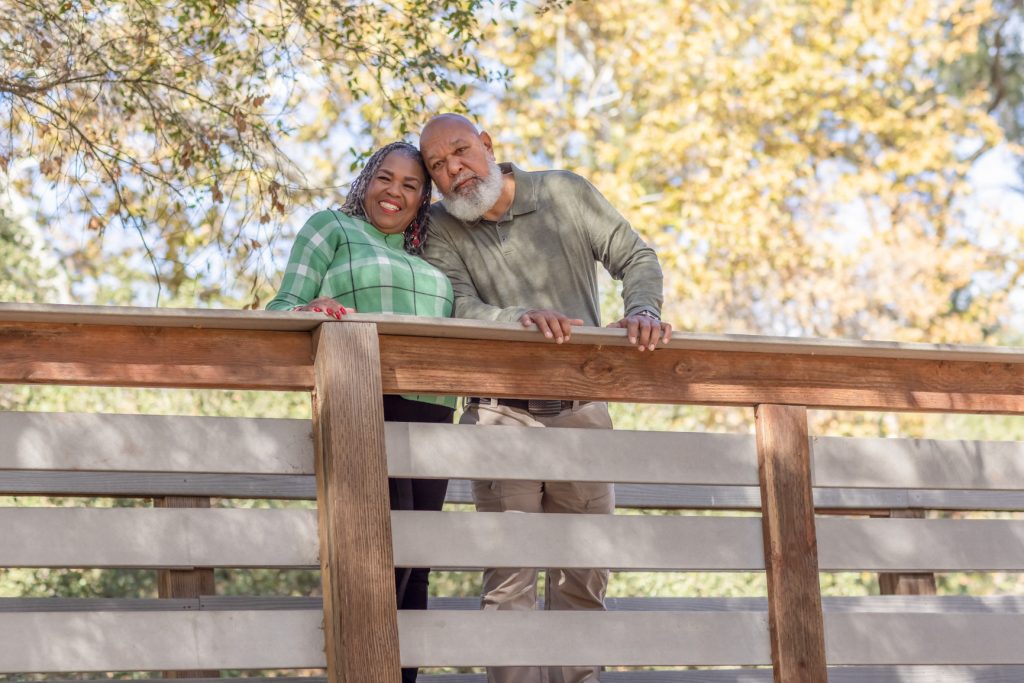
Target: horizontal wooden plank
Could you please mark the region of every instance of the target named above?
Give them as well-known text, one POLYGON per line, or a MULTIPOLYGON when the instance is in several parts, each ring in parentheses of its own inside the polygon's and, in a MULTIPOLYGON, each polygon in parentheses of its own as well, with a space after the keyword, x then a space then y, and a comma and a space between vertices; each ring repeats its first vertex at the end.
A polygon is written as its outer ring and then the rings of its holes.
POLYGON ((961 571, 1024 571, 1024 520, 884 519, 856 519, 819 517, 817 521, 819 560, 822 571, 952 572, 961 571))
MULTIPOLYGON (((591 612, 402 611, 398 616, 403 665, 434 666, 469 666, 490 664, 717 665, 766 665, 769 656, 765 613, 591 612)), ((301 668, 323 666, 321 615, 315 610, 294 611, 62 612, 9 613, 0 622, 0 673, 178 669, 187 668, 301 668)), ((879 666, 893 664, 1024 664, 1019 638, 1024 616, 996 614, 860 614, 830 613, 826 615, 826 643, 829 659, 834 665, 879 666)))
POLYGON ((6 437, 0 445, 0 469, 155 472, 251 473, 296 475, 313 473, 313 450, 310 420, 67 413, 0 412, 0 432, 6 437))
MULTIPOLYGON (((874 667, 829 667, 829 683, 1018 683, 1024 679, 1024 666, 904 666, 874 667)), ((606 671, 601 674, 602 683, 772 683, 771 668, 752 668, 730 669, 715 668, 711 669, 690 669, 606 671)), ((191 683, 326 683, 326 677, 301 677, 189 679, 191 683)), ((418 680, 424 683, 486 683, 486 675, 481 673, 436 674, 420 671, 418 680)), ((142 683, 170 683, 181 679, 137 679, 142 683)), ((43 683, 80 683, 80 681, 46 678, 43 683)))
MULTIPOLYGON (((397 565, 476 568, 488 566, 603 567, 624 570, 762 570, 760 520, 755 517, 512 514, 463 512, 393 512, 394 556, 397 565)), ((8 530, 0 551, 0 567, 312 567, 318 565, 315 510, 182 509, 1 508, 0 526, 8 530)), ((820 517, 817 521, 821 571, 1024 571, 1024 520, 988 520, 855 519, 820 517)))
POLYGON ((755 665, 770 663, 766 613, 597 613, 548 611, 540 612, 497 611, 451 612, 429 610, 400 612, 400 640, 403 666, 432 666, 593 664, 598 665, 755 665))
MULTIPOLYGON (((393 519, 396 564, 403 566, 463 567, 603 567, 621 570, 762 570, 760 518, 750 517, 634 516, 477 513, 428 513, 394 512, 393 519)), ((858 519, 819 517, 817 523, 820 571, 1024 571, 1024 520, 993 520, 858 519)))
MULTIPOLYGON (((238 498, 315 500, 315 479, 308 475, 264 475, 242 474, 22 471, 0 470, 0 495, 30 495, 107 497, 200 496, 238 498)), ((981 509, 1024 510, 1024 492, 987 492, 979 493, 950 491, 926 492, 891 489, 815 489, 814 496, 817 508, 862 510, 919 507, 931 509, 981 509), (938 497, 923 498, 927 493, 938 493, 938 497), (910 504, 913 497, 922 499, 915 505, 910 504)), ((616 507, 634 508, 756 510, 761 507, 758 487, 637 484, 616 484, 616 507)), ((450 480, 446 502, 472 504, 471 484, 464 479, 450 480)))
POLYGON ((0 470, 0 495, 67 496, 147 498, 165 496, 198 496, 245 499, 272 499, 315 500, 315 478, 311 475, 265 475, 247 474, 99 472, 38 471, 20 471, 0 470))
POLYGON ((750 517, 641 516, 459 512, 399 512, 392 512, 395 564, 401 566, 462 567, 600 567, 625 570, 691 569, 696 570, 763 570, 763 561, 760 518, 750 517))
POLYGON ((256 669, 321 667, 325 665, 323 650, 322 615, 314 611, 151 612, 11 613, 0 619, 0 673, 80 671, 135 671, 189 669, 256 669))
POLYGON ((0 383, 202 388, 225 388, 299 391, 312 389, 313 381, 311 333, 307 332, 147 327, 4 322, 0 326, 0 383))
MULTIPOLYGON (((1020 683, 1024 678, 1024 666, 896 666, 890 667, 828 667, 828 683, 1020 683)), ((740 669, 708 669, 611 671, 602 673, 601 678, 602 683, 772 683, 772 669, 744 668, 740 669)), ((486 676, 482 674, 421 674, 418 679, 423 683, 486 683, 486 676)))
POLYGON ((639 483, 723 485, 757 485, 757 459, 752 437, 746 435, 579 429, 543 430, 525 427, 440 425, 419 423, 387 423, 388 474, 403 477, 481 479, 522 479, 639 483))
MULTIPOLYGON (((89 472, 190 472, 190 478, 118 478, 107 493, 118 495, 204 495, 294 498, 313 497, 314 491, 297 479, 219 479, 198 474, 251 473, 300 476, 312 474, 311 426, 309 420, 9 412, 0 414, 0 431, 12 437, 0 445, 0 491, 11 493, 102 493, 101 478, 90 478, 89 472), (4 469, 75 471, 62 478, 15 478, 4 469)), ((658 432, 562 430, 552 433, 523 428, 387 423, 390 474, 396 476, 470 478, 530 478, 620 482, 619 495, 631 507, 698 507, 749 509, 760 507, 751 435, 658 432), (627 483, 650 481, 664 488, 646 488, 627 483), (556 460, 545 455, 553 448, 562 454, 556 460)), ((855 439, 814 437, 816 506, 834 508, 1024 509, 1024 442, 976 442, 899 439, 855 439)), ((463 486, 454 482, 452 502, 469 500, 463 486)))
POLYGON ((765 403, 800 405, 817 408, 959 412, 1024 413, 1024 364, 1009 363, 780 354, 668 348, 644 355, 626 347, 553 345, 538 354, 536 344, 381 335, 382 389, 387 393, 422 393, 622 401, 626 402, 750 406, 765 403))
POLYGON ((814 463, 814 485, 829 487, 849 487, 996 490, 1024 490, 1024 442, 928 440, 924 439, 883 439, 816 437, 812 439, 814 463))
MULTIPOLYGON (((307 312, 251 311, 241 310, 96 306, 0 302, 0 322, 45 323, 67 323, 79 325, 125 325, 129 326, 278 331, 311 331, 324 322, 324 315, 307 312)), ((826 355, 943 360, 972 360, 1011 363, 1024 363, 1024 349, 1011 347, 911 343, 903 342, 762 336, 738 334, 711 334, 675 332, 668 347, 703 350, 725 349, 743 352, 773 352, 795 355, 826 355)), ((359 313, 348 316, 345 320, 376 323, 381 334, 413 336, 503 340, 531 340, 550 345, 535 330, 525 329, 517 323, 499 323, 461 319, 442 319, 401 315, 359 313)), ((576 327, 569 343, 601 345, 629 345, 624 330, 612 328, 576 327)))
POLYGON ((932 665, 989 664, 1024 664, 1024 650, 1021 646, 1021 635, 1024 631, 1024 617, 1017 615, 953 614, 831 614, 826 617, 826 649, 829 662, 836 665, 926 664, 932 665))
MULTIPOLYGON (((76 598, 0 598, 0 612, 152 611, 212 610, 221 611, 286 610, 322 610, 322 600, 318 597, 268 596, 204 596, 190 599, 76 598)), ((870 595, 866 596, 822 596, 823 609, 827 613, 930 614, 991 614, 1024 615, 1024 596, 1007 595, 995 596, 971 596, 967 595, 925 596, 870 595)), ((767 610, 767 599, 763 597, 612 597, 605 600, 608 611, 659 612, 763 612, 767 610)), ((432 597, 429 601, 430 610, 480 610, 479 597, 432 597)), ((543 599, 539 599, 537 609, 543 609, 543 599)))
POLYGON ((0 508, 0 528, 5 529, 4 543, 0 544, 0 567, 135 567, 146 568, 237 567, 319 567, 316 512, 312 510, 224 509, 39 508, 0 508))

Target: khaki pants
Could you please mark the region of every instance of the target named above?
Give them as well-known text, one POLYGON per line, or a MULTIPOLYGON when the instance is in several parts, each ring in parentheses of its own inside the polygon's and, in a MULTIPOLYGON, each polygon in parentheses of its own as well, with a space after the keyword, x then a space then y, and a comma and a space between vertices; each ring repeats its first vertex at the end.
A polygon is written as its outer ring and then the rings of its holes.
MULTIPOLYGON (((506 512, 611 514, 614 510, 614 492, 612 484, 532 481, 475 481, 472 487, 477 511, 506 512)), ((470 405, 462 417, 461 424, 500 425, 564 428, 570 427, 612 429, 606 403, 593 402, 552 416, 535 416, 525 411, 501 405, 470 405)), ((547 575, 545 610, 604 610, 604 598, 609 576, 608 570, 548 568, 547 575)), ((486 569, 483 578, 482 609, 517 610, 535 609, 537 600, 537 570, 532 568, 512 569, 486 569)), ((488 683, 591 683, 599 680, 599 667, 535 667, 488 667, 487 674, 488 683)))

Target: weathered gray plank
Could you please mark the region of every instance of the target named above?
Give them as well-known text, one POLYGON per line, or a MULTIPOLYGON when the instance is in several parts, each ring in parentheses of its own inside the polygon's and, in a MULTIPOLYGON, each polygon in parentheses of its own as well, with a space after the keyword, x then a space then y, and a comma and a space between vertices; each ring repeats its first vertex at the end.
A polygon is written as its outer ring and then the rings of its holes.
POLYGON ((555 434, 523 427, 503 426, 466 427, 417 423, 388 423, 388 471, 392 476, 435 478, 554 480, 640 483, 727 485, 757 485, 756 454, 752 437, 746 435, 631 431, 598 432, 586 429, 561 429, 555 434), (552 448, 559 452, 559 458, 550 458, 552 448))
POLYGON ((633 570, 683 568, 698 570, 754 570, 763 568, 760 519, 752 517, 641 516, 427 512, 392 512, 396 566, 462 567, 602 567, 633 570))
POLYGON ((620 613, 482 611, 454 612, 429 611, 400 613, 400 636, 403 666, 448 666, 540 664, 663 665, 746 665, 765 664, 770 660, 766 613, 620 613))
POLYGON ((848 487, 1007 490, 1024 489, 1024 442, 944 441, 917 439, 884 439, 816 437, 812 439, 814 455, 814 482, 815 486, 848 487))
POLYGON ((230 498, 315 500, 315 478, 310 475, 280 475, 201 473, 165 473, 97 471, 20 471, 0 470, 0 495, 120 497, 199 496, 230 498))
MULTIPOLYGON (((104 496, 109 497, 147 497, 173 495, 198 495, 214 497, 315 500, 315 479, 306 475, 270 475, 248 474, 24 471, 0 470, 0 495, 104 496)), ((985 491, 815 488, 813 492, 816 508, 832 509, 881 510, 900 509, 1024 511, 1024 491, 985 491)), ((760 493, 756 487, 640 484, 616 484, 616 503, 618 508, 756 510, 760 508, 760 493)), ((450 482, 446 500, 450 503, 472 503, 470 482, 454 478, 450 482)))
POLYGON ((310 420, 64 413, 38 413, 0 412, 0 431, 5 437, 0 444, 0 468, 38 470, 112 470, 166 472, 222 472, 276 474, 313 474, 313 452, 310 420))
POLYGON ((316 512, 310 510, 224 509, 36 508, 0 508, 0 528, 4 529, 4 541, 0 546, 0 567, 141 567, 164 568, 216 567, 312 567, 318 565, 316 512))
POLYGON ((79 671, 142 671, 150 670, 299 668, 324 666, 322 616, 313 610, 263 612, 92 612, 10 613, 0 620, 0 673, 79 671))
MULTIPOLYGON (((1024 666, 898 666, 894 667, 829 667, 829 683, 1020 683, 1024 678, 1024 666)), ((700 669, 605 671, 601 678, 604 683, 772 683, 771 669, 744 668, 740 669, 700 669)), ((190 683, 326 683, 325 677, 310 676, 306 677, 277 677, 273 678, 249 677, 242 679, 219 678, 215 679, 190 679, 190 683)), ((485 674, 434 674, 421 671, 418 679, 424 683, 486 683, 485 674)), ((140 683, 170 683, 181 679, 139 678, 140 683)), ((66 680, 47 678, 43 683, 81 683, 80 680, 66 680)))
MULTIPOLYGON (((0 612, 158 611, 207 610, 224 611, 285 610, 322 610, 322 600, 318 597, 263 596, 204 596, 187 600, 84 598, 0 598, 0 612)), ((1024 596, 1005 595, 1001 596, 874 596, 823 596, 823 611, 830 613, 924 614, 989 614, 1024 615, 1024 596)), ((764 612, 767 608, 766 597, 703 598, 699 597, 613 597, 606 600, 608 611, 661 612, 764 612)), ((478 597, 430 597, 430 609, 449 610, 478 610, 480 606, 478 597)), ((543 600, 539 600, 538 609, 543 609, 543 600)))
POLYGON ((1024 619, 1021 615, 983 614, 829 614, 826 619, 826 642, 828 659, 834 665, 928 664, 932 665, 989 664, 1024 664, 1024 650, 1021 646, 1021 639, 1024 634, 1024 619))
MULTIPOLYGON (((763 567, 758 517, 511 515, 496 513, 430 513, 394 512, 393 519, 395 561, 397 565, 446 567, 523 566, 605 567, 623 569, 757 570, 763 567)), ((0 510, 0 527, 5 528, 5 543, 0 545, 0 566, 79 567, 309 567, 318 564, 315 511, 222 509, 204 510, 60 508, 4 508, 0 510)), ((822 571, 1012 571, 1024 569, 1024 520, 944 520, 854 519, 822 517, 817 520, 822 571)))
POLYGON ((824 571, 879 571, 902 572, 954 571, 1024 571, 1024 520, 890 519, 859 519, 818 517, 817 522, 820 565, 824 571))

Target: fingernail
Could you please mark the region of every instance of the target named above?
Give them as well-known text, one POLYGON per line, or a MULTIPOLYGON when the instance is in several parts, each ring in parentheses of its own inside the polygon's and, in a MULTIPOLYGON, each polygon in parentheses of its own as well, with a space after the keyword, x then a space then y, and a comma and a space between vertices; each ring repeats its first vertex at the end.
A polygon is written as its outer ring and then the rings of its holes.
POLYGON ((635 336, 629 338, 629 342, 632 344, 636 344, 637 343, 637 339, 635 336))
POLYGON ((652 343, 648 345, 648 350, 652 351, 655 350, 656 345, 654 344, 656 343, 652 343))
POLYGON ((313 308, 312 310, 315 312, 321 312, 323 311, 319 308, 313 308))

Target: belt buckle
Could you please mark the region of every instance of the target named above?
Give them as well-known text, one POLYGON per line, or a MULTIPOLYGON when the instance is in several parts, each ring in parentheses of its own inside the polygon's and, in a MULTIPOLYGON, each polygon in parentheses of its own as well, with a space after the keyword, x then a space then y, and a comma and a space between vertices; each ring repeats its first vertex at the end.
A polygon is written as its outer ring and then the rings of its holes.
POLYGON ((562 400, 548 400, 530 399, 528 402, 528 412, 533 415, 542 416, 554 416, 560 414, 562 410, 562 400))

